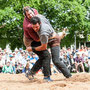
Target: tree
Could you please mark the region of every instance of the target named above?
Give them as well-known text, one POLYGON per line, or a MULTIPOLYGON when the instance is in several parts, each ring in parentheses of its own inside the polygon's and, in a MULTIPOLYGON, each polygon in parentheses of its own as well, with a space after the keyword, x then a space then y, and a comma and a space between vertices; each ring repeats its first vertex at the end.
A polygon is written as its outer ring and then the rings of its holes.
POLYGON ((69 28, 70 32, 70 34, 65 37, 62 41, 61 47, 62 46, 67 45, 67 47, 73 43, 74 41, 74 31, 78 30, 80 34, 81 33, 83 29, 85 35, 85 37, 88 32, 89 34, 90 26, 89 17, 87 12, 89 12, 89 0, 0 0, 0 36, 1 40, 0 41, 3 43, 0 43, 0 47, 5 48, 6 44, 9 43, 10 43, 12 49, 14 49, 16 47, 24 47, 23 42, 23 18, 24 18, 23 14, 23 10, 22 10, 24 6, 29 6, 33 8, 36 8, 39 12, 40 13, 46 16, 50 21, 52 25, 56 31, 56 32, 60 32, 62 28, 66 28, 65 27, 69 28))
MULTIPOLYGON (((80 0, 48 0, 50 1, 45 2, 47 1, 42 1, 41 7, 42 7, 41 9, 46 16, 51 22, 53 26, 57 32, 61 30, 59 29, 65 28, 65 27, 69 28, 70 32, 70 34, 65 37, 62 41, 61 45, 63 46, 64 45, 70 46, 70 43, 71 45, 74 41, 74 33, 76 30, 79 31, 80 34, 83 30, 85 35, 85 38, 86 36, 86 35, 88 32, 90 28, 90 23, 88 19, 86 18, 87 14, 87 8, 89 8, 88 2, 90 2, 89 0, 85 1, 82 5, 82 1, 80 0)), ((87 38, 84 39, 87 40, 85 39, 87 38)))

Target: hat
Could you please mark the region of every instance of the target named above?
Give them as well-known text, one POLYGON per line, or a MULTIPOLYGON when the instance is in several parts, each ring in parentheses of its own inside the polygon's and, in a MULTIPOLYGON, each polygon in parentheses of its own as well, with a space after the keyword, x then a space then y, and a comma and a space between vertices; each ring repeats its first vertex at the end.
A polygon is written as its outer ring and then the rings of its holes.
POLYGON ((9 55, 9 57, 13 57, 13 55, 9 55))
POLYGON ((20 51, 24 49, 20 48, 19 48, 20 51))

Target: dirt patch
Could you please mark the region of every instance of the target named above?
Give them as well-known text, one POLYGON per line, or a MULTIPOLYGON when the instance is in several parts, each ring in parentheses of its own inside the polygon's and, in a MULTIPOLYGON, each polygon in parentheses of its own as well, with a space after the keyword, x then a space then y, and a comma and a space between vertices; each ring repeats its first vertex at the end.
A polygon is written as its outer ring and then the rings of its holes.
POLYGON ((71 78, 67 79, 61 74, 53 75, 51 77, 53 80, 53 82, 44 82, 43 79, 43 75, 36 75, 34 80, 28 80, 25 76, 24 74, 0 74, 0 90, 77 90, 75 89, 80 90, 90 90, 90 73, 80 73, 76 74, 73 74, 71 78))

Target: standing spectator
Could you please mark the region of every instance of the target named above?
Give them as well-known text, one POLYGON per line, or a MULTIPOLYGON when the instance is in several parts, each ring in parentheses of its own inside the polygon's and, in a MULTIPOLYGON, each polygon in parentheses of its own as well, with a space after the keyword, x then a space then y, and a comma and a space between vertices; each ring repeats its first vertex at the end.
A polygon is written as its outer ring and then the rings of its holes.
POLYGON ((78 51, 83 52, 84 52, 84 47, 85 46, 81 45, 81 49, 78 51))
POLYGON ((6 49, 5 48, 3 54, 2 58, 4 61, 6 65, 6 63, 8 58, 8 54, 6 49))

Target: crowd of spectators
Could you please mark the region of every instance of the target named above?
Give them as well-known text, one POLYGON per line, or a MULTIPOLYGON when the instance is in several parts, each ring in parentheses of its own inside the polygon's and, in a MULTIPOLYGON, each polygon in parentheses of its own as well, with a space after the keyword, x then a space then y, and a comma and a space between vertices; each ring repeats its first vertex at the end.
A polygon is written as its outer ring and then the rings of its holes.
POLYGON ((85 47, 82 45, 80 49, 74 50, 75 49, 71 50, 70 48, 64 49, 66 48, 62 48, 60 51, 60 60, 65 63, 67 67, 70 71, 71 72, 90 72, 90 48, 85 47))
MULTIPOLYGON (((31 52, 29 53, 21 48, 17 49, 16 48, 13 52, 12 50, 7 51, 7 49, 2 50, 0 47, 0 73, 5 73, 16 74, 29 72, 27 71, 30 70, 34 64, 38 59, 38 57, 35 53, 31 52)), ((75 49, 71 50, 71 48, 67 48, 67 49, 63 47, 60 51, 60 61, 64 63, 67 67, 71 73, 74 72, 76 73, 81 72, 90 72, 90 48, 84 47, 82 44, 81 49, 73 50, 75 49)), ((51 63, 51 68, 52 74, 57 73, 58 73, 58 71, 55 66, 54 66, 52 62, 51 63)), ((42 68, 40 71, 41 74, 42 70, 42 68)), ((37 73, 39 73, 38 71, 37 73)))
POLYGON ((2 50, 0 47, 0 74, 1 72, 4 73, 12 73, 16 74, 20 73, 24 73, 32 68, 32 67, 36 61, 37 59, 38 61, 38 56, 32 52, 30 53, 27 52, 21 48, 19 50, 17 49, 13 51, 9 50, 9 53, 6 49, 2 50))

